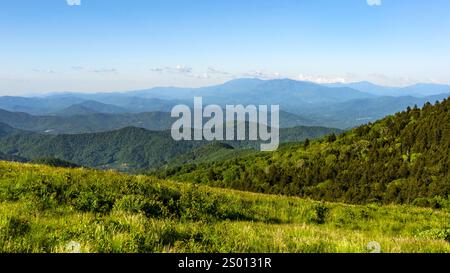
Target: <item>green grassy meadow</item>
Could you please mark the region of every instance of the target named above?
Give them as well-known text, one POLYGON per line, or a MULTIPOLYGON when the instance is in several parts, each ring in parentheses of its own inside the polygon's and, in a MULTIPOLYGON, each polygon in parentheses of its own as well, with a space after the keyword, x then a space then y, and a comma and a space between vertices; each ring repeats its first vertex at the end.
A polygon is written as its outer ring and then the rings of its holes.
POLYGON ((80 244, 82 252, 125 252, 129 253, 170 252, 289 252, 302 253, 347 252, 370 252, 366 245, 374 240, 380 244, 382 252, 393 252, 450 253, 450 212, 445 209, 439 210, 402 205, 350 205, 339 203, 327 203, 298 198, 245 192, 163 180, 141 175, 133 176, 111 171, 97 171, 80 168, 76 169, 57 168, 41 165, 0 162, 0 252, 69 252, 67 245, 73 241, 80 244))

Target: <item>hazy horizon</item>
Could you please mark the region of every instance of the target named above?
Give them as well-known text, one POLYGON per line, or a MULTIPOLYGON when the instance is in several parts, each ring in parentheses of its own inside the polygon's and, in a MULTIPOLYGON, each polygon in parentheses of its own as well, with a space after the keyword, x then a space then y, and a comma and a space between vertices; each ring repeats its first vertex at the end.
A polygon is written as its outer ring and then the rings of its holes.
POLYGON ((0 58, 2 62, 0 69, 0 96, 9 95, 15 96, 68 92, 92 93, 138 90, 167 86, 186 87, 199 87, 215 85, 237 78, 290 79, 320 83, 368 81, 379 85, 400 87, 421 83, 450 84, 450 17, 450 2, 445 0, 427 1, 413 0, 285 1, 265 1, 247 0, 209 1, 205 0, 105 1, 73 0, 35 1, 16 0, 3 2, 0 12, 0 58))
MULTIPOLYGON (((295 79, 287 78, 268 79, 256 78, 257 77, 251 78, 238 78, 227 80, 213 84, 209 84, 200 86, 185 86, 175 85, 157 86, 153 86, 145 88, 132 89, 124 90, 112 90, 86 91, 71 90, 53 91, 46 92, 28 93, 24 93, 16 96, 28 97, 34 97, 58 95, 71 94, 100 94, 117 93, 117 94, 130 92, 141 91, 149 90, 157 88, 187 88, 185 89, 194 88, 204 88, 222 85, 235 80, 250 79, 254 79, 263 81, 276 80, 291 80, 301 82, 308 82, 325 86, 333 84, 341 84, 345 85, 361 83, 365 82, 379 86, 389 88, 403 88, 413 86, 419 84, 424 84, 443 85, 450 86, 450 84, 442 83, 420 82, 411 84, 401 85, 393 86, 395 85, 383 85, 364 80, 355 82, 341 82, 319 83, 311 81, 307 81, 295 79)), ((1 96, 15 96, 17 95, 0 95, 1 96)))

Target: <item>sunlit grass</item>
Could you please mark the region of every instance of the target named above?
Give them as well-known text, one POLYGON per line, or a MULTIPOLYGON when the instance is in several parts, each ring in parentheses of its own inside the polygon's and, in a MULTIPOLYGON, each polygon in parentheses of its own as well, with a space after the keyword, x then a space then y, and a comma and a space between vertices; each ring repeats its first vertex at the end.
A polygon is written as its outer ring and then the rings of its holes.
POLYGON ((436 210, 406 206, 351 205, 336 203, 325 203, 291 197, 267 195, 206 187, 160 180, 144 176, 130 176, 113 172, 105 172, 82 169, 65 169, 34 165, 0 162, 0 252, 68 252, 67 244, 72 241, 80 243, 82 252, 300 252, 368 252, 367 244, 372 241, 379 242, 382 252, 450 252, 450 212, 443 210, 436 210))

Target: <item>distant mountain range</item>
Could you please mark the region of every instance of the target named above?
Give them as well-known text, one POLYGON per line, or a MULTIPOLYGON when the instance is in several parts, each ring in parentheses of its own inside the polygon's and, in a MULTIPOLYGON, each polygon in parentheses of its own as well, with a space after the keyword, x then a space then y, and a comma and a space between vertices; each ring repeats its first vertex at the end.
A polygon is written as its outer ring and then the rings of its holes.
POLYGON ((321 104, 341 102, 346 100, 372 97, 374 96, 348 87, 340 87, 332 88, 308 82, 297 81, 288 79, 267 80, 253 79, 237 79, 220 85, 209 87, 186 89, 188 88, 155 88, 146 90, 131 92, 133 95, 146 98, 158 98, 191 100, 195 96, 203 96, 204 102, 209 104, 214 103, 222 105, 227 104, 282 104, 287 112, 290 107, 296 107, 307 104, 321 104))
POLYGON ((147 90, 113 93, 86 94, 76 93, 52 94, 39 97, 0 97, 0 159, 23 161, 45 158, 56 158, 85 166, 99 168, 110 168, 131 171, 160 166, 169 162, 188 163, 194 160, 207 162, 213 159, 222 159, 248 153, 249 149, 258 147, 260 142, 242 141, 235 141, 211 145, 205 141, 175 141, 171 138, 169 130, 175 119, 171 117, 169 112, 174 105, 185 104, 192 106, 194 96, 202 96, 205 104, 217 104, 223 107, 228 104, 279 104, 281 109, 280 116, 280 136, 282 142, 296 142, 341 132, 338 128, 345 129, 375 121, 389 115, 415 105, 420 107, 427 102, 441 101, 450 95, 449 86, 424 84, 398 89, 392 89, 364 82, 351 84, 337 84, 325 86, 307 82, 282 80, 237 79, 221 85, 201 88, 154 88, 147 90))
POLYGON ((366 82, 344 84, 340 83, 321 85, 313 83, 286 79, 266 80, 244 78, 230 81, 220 85, 198 88, 160 87, 144 90, 115 93, 102 93, 90 94, 69 92, 35 97, 14 97, 10 96, 0 97, 0 108, 9 112, 22 112, 18 121, 11 117, 11 113, 2 112, 10 118, 0 117, 0 121, 17 128, 40 132, 69 133, 98 132, 132 126, 141 127, 153 130, 165 130, 173 120, 161 114, 147 114, 151 112, 170 112, 173 106, 180 104, 193 105, 193 96, 202 96, 204 104, 217 104, 223 107, 228 104, 257 104, 279 104, 282 111, 281 127, 292 127, 301 125, 334 127, 344 129, 354 127, 364 123, 371 122, 410 106, 421 106, 426 102, 434 102, 450 96, 450 85, 418 84, 408 87, 398 88, 381 86, 366 82), (24 116, 23 113, 44 117, 40 119, 24 116))
POLYGON ((114 114, 92 113, 89 111, 83 112, 86 114, 79 114, 71 116, 62 115, 58 116, 51 115, 45 116, 36 116, 25 113, 11 112, 0 109, 0 121, 13 127, 19 129, 41 133, 52 134, 72 134, 101 132, 120 129, 131 126, 144 128, 157 131, 169 129, 174 121, 171 117, 169 113, 161 112, 154 112, 130 114, 114 114))
POLYGON ((110 94, 87 94, 56 95, 41 97, 22 97, 6 96, 0 97, 0 108, 12 112, 22 112, 35 115, 74 115, 90 113, 135 113, 160 111, 169 112, 173 106, 184 102, 176 100, 149 99, 131 96, 126 96, 119 94, 112 93, 110 94))
POLYGON ((389 87, 377 85, 366 81, 350 83, 339 83, 327 84, 324 86, 333 87, 346 87, 355 89, 364 92, 379 96, 390 96, 397 97, 402 96, 425 97, 445 93, 450 94, 450 86, 441 84, 432 84, 422 83, 409 86, 405 87, 389 87))
POLYGON ((437 101, 441 101, 450 96, 450 94, 442 94, 423 97, 404 96, 400 97, 382 96, 374 98, 350 100, 345 102, 338 103, 331 105, 321 106, 314 109, 300 110, 296 113, 300 115, 315 121, 322 126, 340 128, 350 128, 367 123, 376 121, 386 116, 403 110, 408 107, 412 107, 416 105, 419 107, 423 106, 427 102, 434 103, 437 101))
MULTIPOLYGON (((68 108, 72 110, 78 109, 80 112, 68 111, 59 115, 47 115, 37 116, 19 112, 11 112, 0 109, 0 121, 13 127, 19 129, 41 133, 50 134, 73 134, 103 132, 129 127, 136 127, 156 131, 169 130, 176 119, 172 118, 169 112, 153 112, 135 113, 109 114, 99 113, 90 108, 73 106, 68 108)), ((300 126, 312 126, 319 123, 313 120, 301 117, 291 113, 280 111, 280 128, 286 128, 300 126)))
POLYGON ((131 112, 126 109, 115 105, 107 104, 91 100, 87 100, 89 101, 84 101, 80 103, 72 105, 66 108, 53 113, 54 115, 63 116, 85 115, 101 113, 106 114, 114 114, 131 112))

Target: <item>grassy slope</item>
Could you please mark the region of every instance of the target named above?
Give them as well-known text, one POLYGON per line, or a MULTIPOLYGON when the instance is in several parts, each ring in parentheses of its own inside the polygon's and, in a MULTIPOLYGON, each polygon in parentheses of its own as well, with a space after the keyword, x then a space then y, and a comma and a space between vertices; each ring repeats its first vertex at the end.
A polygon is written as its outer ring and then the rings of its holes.
POLYGON ((448 211, 417 208, 409 206, 359 206, 336 203, 324 203, 291 197, 258 194, 159 180, 144 176, 130 176, 110 171, 105 172, 82 169, 68 169, 26 164, 0 162, 0 252, 65 252, 67 243, 73 240, 80 243, 84 252, 366 252, 366 244, 371 241, 380 242, 383 252, 450 252, 450 215, 448 211))

